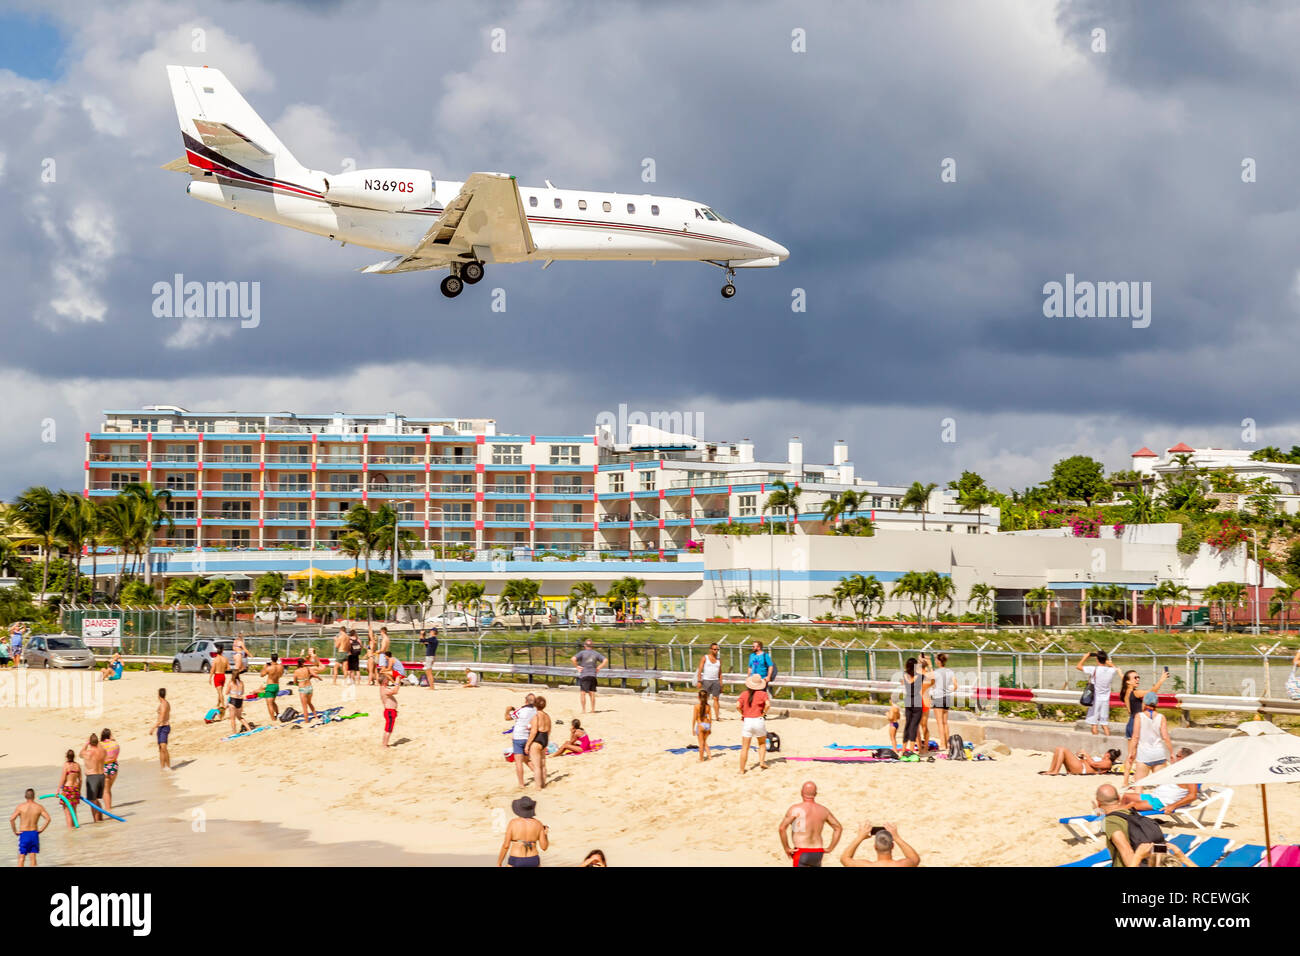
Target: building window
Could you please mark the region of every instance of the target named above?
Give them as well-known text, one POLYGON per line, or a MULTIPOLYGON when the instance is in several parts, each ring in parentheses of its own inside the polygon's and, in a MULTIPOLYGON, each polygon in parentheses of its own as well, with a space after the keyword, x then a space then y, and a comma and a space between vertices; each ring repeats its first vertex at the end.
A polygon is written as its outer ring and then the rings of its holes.
POLYGON ((553 484, 553 493, 562 494, 579 494, 583 492, 582 479, 570 476, 561 476, 554 479, 553 484))
POLYGON ((526 520, 526 506, 522 503, 497 503, 495 506, 495 514, 499 520, 526 520))
POLYGON ((976 526, 967 526, 966 530, 968 534, 978 534, 980 529, 976 526))
POLYGON ((624 472, 614 472, 609 475, 609 488, 611 493, 621 493, 625 491, 624 480, 624 472))
POLYGON ((880 509, 882 506, 882 496, 872 496, 871 501, 871 507, 874 509, 880 509))
POLYGON ((166 511, 175 519, 193 519, 195 516, 195 506, 196 502, 192 500, 174 500, 169 502, 166 511))
POLYGON ((587 210, 587 203, 585 199, 580 199, 577 204, 579 210, 587 210))
POLYGON ((632 203, 628 203, 626 207, 628 214, 635 214, 635 205, 632 203))
POLYGON ((554 198, 554 206, 557 210, 562 208, 562 202, 561 198, 554 198))
POLYGON ((644 491, 651 491, 655 490, 655 470, 644 470, 638 473, 638 480, 639 490, 644 491))
POLYGON ((464 503, 456 502, 444 505, 443 510, 445 511, 447 520, 472 520, 473 516, 473 504, 466 502, 464 503))
POLYGON ((739 516, 744 517, 755 516, 757 513, 757 495, 749 494, 738 496, 738 512, 739 516))
POLYGON ((580 464, 579 445, 551 445, 550 464, 555 465, 575 465, 580 464))
POLYGON ((612 208, 611 203, 607 201, 602 202, 602 207, 603 211, 607 213, 611 212, 612 208))
POLYGON ((944 529, 948 532, 952 532, 953 530, 953 525, 951 524, 947 524, 944 529))
POLYGON ((536 195, 530 195, 529 199, 529 203, 530 207, 537 207, 538 203, 536 195))
POLYGON ((174 491, 191 491, 195 490, 195 477, 193 473, 183 473, 179 474, 168 474, 164 481, 164 486, 167 490, 174 491))
POLYGON ((492 463, 496 465, 522 465, 522 444, 501 444, 493 446, 492 463))
POLYGON ((651 205, 650 209, 652 216, 659 216, 659 209, 658 205, 651 205))
POLYGON ((139 473, 125 473, 111 472, 109 478, 111 489, 120 489, 130 484, 139 482, 139 473))

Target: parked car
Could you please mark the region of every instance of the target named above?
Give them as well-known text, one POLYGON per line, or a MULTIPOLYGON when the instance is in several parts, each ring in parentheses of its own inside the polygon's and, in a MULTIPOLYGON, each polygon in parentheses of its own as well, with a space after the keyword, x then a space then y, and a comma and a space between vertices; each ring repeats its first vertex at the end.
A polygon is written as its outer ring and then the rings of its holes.
POLYGON ((675 615, 668 613, 662 613, 655 617, 655 624, 670 626, 678 624, 678 620, 675 615))
POLYGON ((525 628, 552 627, 558 624, 559 618, 555 611, 544 605, 539 605, 526 609, 514 609, 509 612, 495 615, 491 626, 498 628, 525 628))
POLYGON ((474 626, 473 621, 470 617, 462 612, 449 611, 429 618, 425 621, 426 626, 435 627, 446 630, 468 629, 474 626))
POLYGON ((298 610, 290 608, 282 608, 280 609, 267 609, 256 611, 254 616, 256 621, 269 622, 274 622, 277 618, 282 623, 296 623, 298 619, 298 610))
POLYGON ((33 635, 24 642, 21 661, 30 667, 57 668, 91 668, 94 664, 94 657, 81 638, 73 635, 58 634, 56 635, 33 635))
POLYGON ((791 612, 782 612, 767 619, 764 623, 779 624, 800 624, 813 623, 811 619, 807 616, 791 612))
POLYGON ((607 607, 598 607, 593 610, 590 619, 592 624, 600 626, 614 626, 617 622, 617 616, 614 609, 607 607))
POLYGON ((1116 622, 1113 616, 1107 615, 1089 615, 1086 623, 1088 627, 1105 628, 1112 628, 1116 626, 1116 622))
POLYGON ((207 639, 202 639, 192 642, 174 656, 172 663, 172 672, 191 672, 208 673, 211 668, 211 661, 217 654, 218 646, 228 657, 232 646, 232 642, 207 639))

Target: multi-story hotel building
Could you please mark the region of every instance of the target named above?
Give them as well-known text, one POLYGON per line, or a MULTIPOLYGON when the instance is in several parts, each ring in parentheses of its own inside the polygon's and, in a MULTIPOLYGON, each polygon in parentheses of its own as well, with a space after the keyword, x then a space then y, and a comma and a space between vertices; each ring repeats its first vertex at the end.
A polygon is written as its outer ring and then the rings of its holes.
POLYGON ((108 410, 100 430, 85 435, 85 496, 111 496, 130 483, 145 482, 170 491, 174 527, 155 543, 161 548, 331 549, 344 529, 345 513, 358 504, 392 506, 426 549, 444 545, 457 549, 669 555, 684 551, 711 525, 791 520, 786 515, 765 513, 764 502, 775 480, 801 487, 799 522, 821 523, 821 503, 848 488, 864 496, 862 510, 881 527, 920 528, 977 532, 997 529, 997 511, 961 512, 948 491, 935 491, 924 514, 900 509, 904 486, 883 486, 856 478, 844 443, 837 444, 832 465, 805 464, 801 442, 791 440, 787 462, 756 462, 751 443, 721 444, 649 429, 622 445, 605 429, 589 435, 501 435, 493 419, 412 418, 396 414, 199 413, 162 405, 135 410, 108 410))

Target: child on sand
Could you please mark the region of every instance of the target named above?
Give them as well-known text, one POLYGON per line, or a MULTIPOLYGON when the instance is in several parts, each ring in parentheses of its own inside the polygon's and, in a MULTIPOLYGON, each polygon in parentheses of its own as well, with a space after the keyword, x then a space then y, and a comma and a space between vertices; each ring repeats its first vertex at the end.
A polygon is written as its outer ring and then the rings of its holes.
POLYGON ((901 712, 896 702, 890 701, 887 719, 889 722, 889 736, 892 750, 898 751, 897 734, 901 717, 901 712))
POLYGON ((560 745, 555 754, 555 757, 569 753, 581 753, 590 751, 592 747, 588 734, 582 727, 579 719, 575 718, 571 723, 569 740, 560 745))
POLYGON ((697 702, 693 709, 692 722, 692 731, 697 737, 699 752, 699 760, 704 761, 710 759, 710 751, 708 745, 708 741, 711 731, 710 697, 708 691, 703 689, 698 692, 697 702))
POLYGON ((81 769, 75 758, 74 750, 68 749, 65 754, 65 762, 58 787, 58 792, 64 799, 60 801, 63 806, 67 827, 73 829, 76 818, 76 808, 80 802, 81 780, 81 769))

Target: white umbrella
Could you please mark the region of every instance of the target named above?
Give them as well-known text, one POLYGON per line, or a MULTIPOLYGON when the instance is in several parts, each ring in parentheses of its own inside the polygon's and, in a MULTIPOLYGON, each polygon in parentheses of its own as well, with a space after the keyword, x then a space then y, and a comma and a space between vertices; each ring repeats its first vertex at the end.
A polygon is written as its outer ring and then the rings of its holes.
POLYGON ((1271 866, 1271 838, 1269 829, 1266 784, 1300 782, 1300 736, 1289 733, 1266 721, 1253 720, 1242 723, 1232 735, 1142 779, 1139 785, 1144 787, 1168 784, 1219 784, 1227 786, 1260 785, 1265 829, 1266 858, 1271 866))

